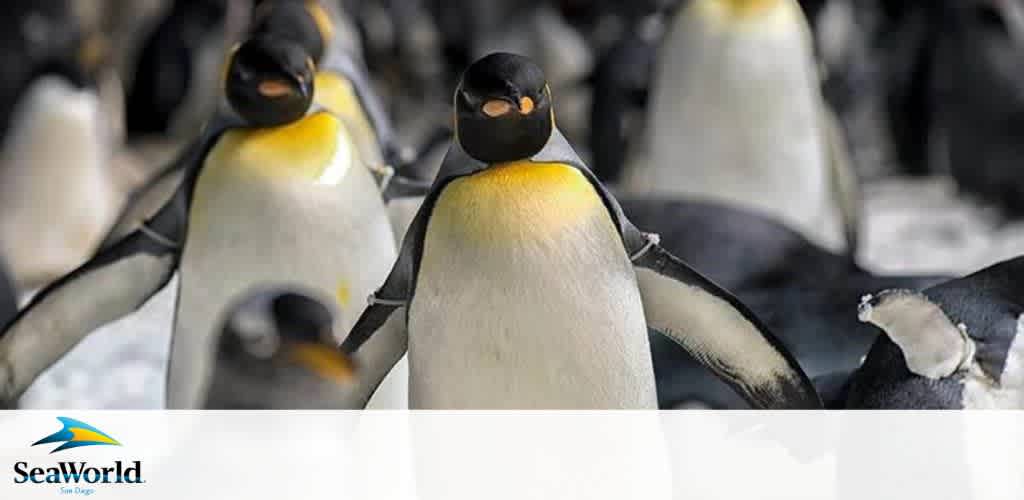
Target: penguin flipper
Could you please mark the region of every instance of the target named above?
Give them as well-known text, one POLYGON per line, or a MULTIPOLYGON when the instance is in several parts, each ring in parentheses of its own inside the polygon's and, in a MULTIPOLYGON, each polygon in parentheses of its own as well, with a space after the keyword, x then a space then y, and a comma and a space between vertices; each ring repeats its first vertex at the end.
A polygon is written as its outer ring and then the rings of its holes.
POLYGON ((168 282, 176 269, 185 232, 185 190, 179 188, 177 196, 143 226, 42 291, 6 327, 0 335, 0 407, 13 406, 38 375, 57 361, 94 330, 139 308, 168 282))
POLYGON ((862 199, 860 183, 851 163, 849 151, 838 120, 830 110, 826 109, 822 114, 823 131, 828 149, 828 156, 826 160, 829 166, 831 190, 839 210, 839 215, 846 245, 846 253, 854 260, 859 250, 859 243, 862 215, 862 199))
POLYGON ((402 306, 397 304, 389 303, 372 303, 364 311, 348 335, 342 343, 340 349, 346 354, 350 356, 354 355, 362 345, 372 337, 387 321, 395 310, 402 306))
POLYGON ((786 349, 750 311, 733 296, 702 276, 654 242, 650 241, 633 258, 649 328, 657 331, 677 343, 727 383, 755 408, 780 409, 821 409, 822 403, 810 380, 786 349))
POLYGON ((186 171, 176 162, 154 176, 151 180, 131 194, 118 218, 99 247, 100 251, 106 250, 139 228, 142 223, 154 214, 172 198, 185 179, 186 171))
POLYGON ((115 223, 99 247, 100 251, 106 250, 122 239, 140 228, 144 222, 153 217, 177 196, 185 186, 191 187, 190 174, 194 174, 209 150, 225 131, 244 124, 238 116, 228 109, 226 104, 222 103, 216 114, 205 127, 198 138, 182 150, 176 158, 130 195, 115 223))

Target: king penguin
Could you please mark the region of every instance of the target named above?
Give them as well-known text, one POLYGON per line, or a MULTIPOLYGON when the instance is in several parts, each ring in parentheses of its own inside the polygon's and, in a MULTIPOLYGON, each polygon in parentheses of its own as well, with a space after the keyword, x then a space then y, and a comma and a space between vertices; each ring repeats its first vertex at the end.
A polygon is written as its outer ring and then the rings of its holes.
MULTIPOLYGON (((179 287, 167 382, 167 406, 173 409, 200 407, 213 362, 219 316, 238 295, 258 284, 286 279, 335 299, 341 311, 334 331, 347 331, 365 304, 352 298, 368 294, 387 272, 397 253, 381 194, 372 174, 364 165, 343 121, 323 106, 314 105, 315 65, 308 51, 292 40, 267 33, 249 39, 231 53, 225 74, 225 105, 231 108, 207 125, 197 146, 182 156, 184 179, 165 206, 131 233, 37 296, 6 330, 0 342, 0 400, 16 398, 35 377, 94 329, 136 309, 166 284, 175 270, 179 271, 179 287)), ((404 332, 397 323, 359 361, 368 382, 352 392, 352 400, 364 404, 382 378, 405 352, 404 332), (369 367, 385 367, 379 374, 369 367)))
POLYGON ((120 101, 120 85, 107 85, 101 35, 86 32, 78 23, 67 0, 41 2, 18 2, 0 23, 0 53, 13 52, 18 67, 5 70, 0 85, 0 207, 0 252, 7 260, 20 293, 31 291, 69 272, 90 257, 116 217, 127 188, 111 161, 120 142, 114 111, 120 101))
POLYGON ((204 409, 325 409, 346 407, 345 393, 355 387, 356 371, 353 361, 337 349, 333 329, 335 314, 328 302, 317 298, 315 293, 290 287, 268 286, 249 291, 229 307, 224 316, 217 348, 216 361, 204 409))
POLYGON ((883 331, 849 382, 846 404, 849 408, 886 409, 1024 409, 1024 285, 1024 256, 994 265, 968 276, 937 285, 919 293, 896 289, 865 297, 859 308, 859 318, 883 331))
POLYGON ((838 125, 822 98, 810 31, 797 0, 694 0, 681 8, 659 53, 647 127, 649 140, 630 161, 623 176, 623 189, 631 194, 725 202, 764 213, 796 229, 817 244, 836 251, 856 252, 859 203, 858 187, 838 125))
POLYGON ((431 190, 405 236, 398 260, 341 347, 355 353, 399 308, 406 307, 409 338, 410 408, 500 408, 523 409, 576 408, 657 408, 657 400, 647 328, 663 332, 687 348, 759 408, 815 408, 821 403, 802 370, 741 303, 658 246, 657 237, 639 232, 623 215, 616 201, 594 177, 556 127, 551 93, 541 69, 526 57, 496 52, 474 63, 465 72, 455 94, 455 138, 431 190))

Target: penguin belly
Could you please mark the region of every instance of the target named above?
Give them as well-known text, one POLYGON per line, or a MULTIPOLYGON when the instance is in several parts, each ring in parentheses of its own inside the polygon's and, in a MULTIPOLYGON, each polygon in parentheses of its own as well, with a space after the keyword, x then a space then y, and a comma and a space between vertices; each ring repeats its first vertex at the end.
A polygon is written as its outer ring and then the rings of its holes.
MULTIPOLYGON (((193 408, 199 404, 212 370, 214 341, 223 310, 253 287, 272 283, 301 286, 334 299, 341 313, 336 317, 335 332, 348 332, 367 304, 365 300, 386 277, 397 254, 387 215, 375 181, 354 153, 347 136, 338 139, 335 151, 322 144, 335 141, 327 136, 336 132, 329 116, 308 117, 277 139, 269 132, 228 132, 211 152, 196 185, 191 206, 187 239, 180 267, 181 278, 168 377, 168 407, 193 408), (273 142, 287 138, 284 144, 273 142)), ((399 340, 399 319, 384 326, 383 339, 359 355, 366 367, 377 368, 399 340)))
POLYGON ((0 155, 0 252, 6 257, 15 281, 23 291, 41 286, 71 271, 90 257, 114 219, 121 200, 107 171, 110 157, 102 127, 104 121, 98 96, 90 89, 78 90, 61 77, 49 76, 40 79, 27 90, 14 113, 11 127, 0 155))
POLYGON ((836 204, 832 201, 826 137, 822 130, 822 105, 809 32, 797 7, 788 2, 761 20, 722 20, 695 7, 681 14, 671 37, 667 40, 656 79, 649 128, 649 157, 645 162, 632 164, 624 176, 624 188, 635 194, 665 196, 727 203, 763 213, 791 226, 815 242, 833 249, 843 248, 842 235, 836 204))
POLYGON ((578 409, 657 408, 654 379, 646 322, 635 274, 617 230, 596 191, 578 170, 559 164, 523 163, 493 167, 478 174, 453 180, 439 195, 428 223, 413 300, 409 308, 410 405, 414 408, 516 409, 578 409))

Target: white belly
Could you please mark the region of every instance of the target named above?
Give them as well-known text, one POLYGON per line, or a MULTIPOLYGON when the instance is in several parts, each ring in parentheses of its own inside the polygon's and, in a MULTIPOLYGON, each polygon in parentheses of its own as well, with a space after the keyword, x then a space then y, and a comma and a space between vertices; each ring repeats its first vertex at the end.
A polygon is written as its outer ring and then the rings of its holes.
MULTIPOLYGON (((168 379, 168 404, 170 408, 193 408, 204 390, 212 358, 212 342, 226 305, 254 286, 271 283, 305 286, 336 300, 341 312, 334 328, 340 343, 367 304, 365 298, 385 279, 396 256, 395 247, 386 211, 368 170, 354 165, 337 186, 317 184, 305 179, 277 178, 271 180, 257 176, 241 176, 221 185, 214 196, 193 202, 188 237, 181 264, 181 283, 168 379)), ((360 354, 367 366, 377 366, 376 361, 394 346, 399 334, 395 320, 360 354)))
POLYGON ((798 12, 779 7, 778 13, 747 25, 722 25, 693 10, 682 13, 672 34, 666 43, 656 79, 650 123, 649 161, 631 164, 624 181, 627 189, 634 193, 674 196, 723 202, 760 212, 785 222, 820 244, 836 247, 842 239, 830 186, 827 146, 820 121, 822 105, 809 33, 798 12))
MULTIPOLYGON (((488 234, 466 237, 465 218, 497 216, 523 210, 508 203, 477 197, 472 208, 448 200, 448 187, 435 206, 426 237, 414 298, 409 310, 410 406, 415 408, 548 409, 656 408, 656 394, 645 319, 635 276, 618 234, 599 199, 578 218, 551 231, 552 221, 526 218, 517 224, 504 220, 485 221, 470 232, 489 227, 488 234)), ((550 195, 547 206, 542 202, 533 208, 554 218, 566 216, 574 210, 558 210, 556 197, 550 195)))
POLYGON ((104 122, 98 98, 92 91, 79 91, 59 77, 45 77, 36 82, 27 92, 13 115, 9 135, 4 141, 0 160, 0 251, 5 257, 20 287, 29 288, 40 286, 74 269, 89 257, 112 222, 122 198, 113 188, 113 180, 109 173, 110 152, 100 125, 104 122))

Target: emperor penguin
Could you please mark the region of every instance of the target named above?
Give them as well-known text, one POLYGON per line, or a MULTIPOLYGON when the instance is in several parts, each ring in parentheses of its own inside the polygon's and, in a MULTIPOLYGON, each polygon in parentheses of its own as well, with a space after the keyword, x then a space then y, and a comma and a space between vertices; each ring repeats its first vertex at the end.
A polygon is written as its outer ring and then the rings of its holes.
POLYGON ((810 31, 797 0, 694 0, 680 9, 660 49, 649 109, 648 142, 630 161, 621 179, 625 193, 726 202, 767 214, 797 230, 815 243, 835 251, 856 252, 859 203, 857 179, 850 165, 839 127, 822 98, 810 31))
POLYGON ((83 31, 75 22, 67 2, 49 1, 31 5, 21 1, 0 25, 6 27, 0 51, 13 50, 26 67, 3 72, 13 81, 13 93, 1 92, 0 145, 0 254, 4 254, 20 292, 29 292, 65 274, 90 257, 116 217, 128 187, 112 164, 115 149, 121 144, 116 126, 120 85, 108 85, 102 63, 101 36, 83 31))
POLYGON ((551 91, 540 68, 526 57, 496 52, 477 61, 465 71, 455 93, 455 137, 435 182, 405 236, 397 262, 342 345, 344 352, 355 353, 399 308, 406 308, 409 337, 410 407, 454 409, 657 408, 657 401, 647 329, 667 334, 721 376, 756 407, 815 408, 821 403, 800 367, 744 305, 664 250, 655 236, 642 233, 626 219, 614 198, 595 178, 556 127, 551 91))
POLYGON ((942 283, 919 293, 896 289, 865 297, 859 308, 859 319, 876 326, 882 333, 848 384, 846 407, 877 409, 1024 409, 1024 285, 1024 257, 1019 257, 995 265, 963 278, 942 283))
POLYGON ((315 409, 346 408, 345 393, 355 387, 356 371, 353 361, 338 350, 332 330, 335 322, 333 308, 329 303, 304 290, 283 286, 262 286, 246 293, 228 308, 224 315, 216 352, 216 361, 204 406, 208 409, 315 409))
MULTIPOLYGON (((0 340, 0 400, 13 400, 42 371, 94 329, 136 309, 166 284, 177 269, 179 285, 167 380, 168 408, 199 408, 213 362, 219 315, 242 293, 260 283, 287 280, 334 299, 341 310, 334 331, 346 332, 366 304, 356 300, 384 278, 397 252, 379 189, 370 170, 366 168, 345 123, 324 106, 314 105, 315 65, 307 50, 294 41, 268 33, 248 39, 231 53, 225 73, 225 112, 207 125, 198 144, 182 157, 185 178, 166 205, 136 229, 36 297, 9 326, 0 340)), ((350 393, 361 408, 383 377, 405 352, 404 332, 397 323, 390 326, 380 342, 358 358, 368 382, 350 393)))

